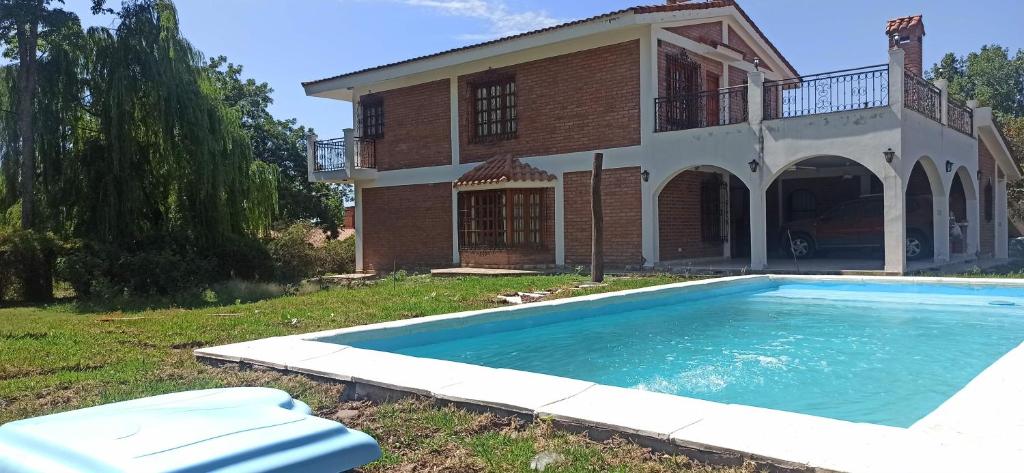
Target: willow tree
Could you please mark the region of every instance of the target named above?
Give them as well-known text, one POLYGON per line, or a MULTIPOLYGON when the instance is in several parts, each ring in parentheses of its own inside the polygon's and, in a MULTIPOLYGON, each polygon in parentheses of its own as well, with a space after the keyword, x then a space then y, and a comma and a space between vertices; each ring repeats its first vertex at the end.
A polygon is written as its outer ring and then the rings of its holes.
MULTIPOLYGON (((83 32, 76 22, 56 33, 60 39, 44 44, 37 69, 39 89, 34 108, 37 171, 29 174, 6 173, 9 188, 12 178, 39 182, 40 210, 49 231, 129 247, 152 235, 176 234, 200 245, 211 245, 230 235, 257 235, 266 232, 276 208, 276 169, 255 161, 237 109, 227 106, 205 66, 204 59, 180 33, 176 9, 169 0, 142 0, 123 4, 116 28, 92 28, 83 32)), ((0 158, 7 162, 17 146, 16 137, 0 136, 0 158)), ((9 69, 0 75, 1 87, 11 91, 18 81, 9 69)), ((6 126, 12 117, 0 117, 6 126)))

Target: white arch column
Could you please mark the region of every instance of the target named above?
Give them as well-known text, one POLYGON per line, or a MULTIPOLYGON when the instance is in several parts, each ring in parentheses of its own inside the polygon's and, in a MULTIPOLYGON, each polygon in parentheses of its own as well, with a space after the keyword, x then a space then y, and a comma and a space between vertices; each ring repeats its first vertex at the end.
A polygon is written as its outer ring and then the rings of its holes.
POLYGON ((932 189, 933 221, 933 260, 937 263, 945 263, 950 261, 950 234, 949 211, 949 200, 940 183, 937 189, 933 184, 932 189))
POLYGON ((749 188, 750 210, 749 220, 750 224, 750 265, 752 270, 761 270, 767 268, 767 239, 766 216, 766 190, 761 186, 749 188))
POLYGON ((897 173, 891 171, 886 173, 883 180, 884 206, 883 210, 884 220, 884 250, 885 258, 884 271, 901 274, 906 273, 906 253, 905 249, 906 241, 906 196, 904 189, 903 181, 897 173))

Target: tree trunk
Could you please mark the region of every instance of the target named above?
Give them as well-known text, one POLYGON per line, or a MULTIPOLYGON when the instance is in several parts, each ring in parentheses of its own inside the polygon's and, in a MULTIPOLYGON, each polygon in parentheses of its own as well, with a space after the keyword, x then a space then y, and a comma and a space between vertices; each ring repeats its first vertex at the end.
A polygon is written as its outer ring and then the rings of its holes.
POLYGON ((21 142, 21 161, 20 191, 22 202, 21 224, 24 231, 34 228, 34 202, 35 153, 33 117, 34 105, 34 94, 36 86, 36 57, 39 26, 37 22, 23 25, 17 25, 18 49, 19 56, 18 79, 18 98, 17 113, 18 131, 21 142))
POLYGON ((592 248, 591 269, 592 281, 596 283, 603 282, 604 276, 603 245, 603 213, 601 185, 602 181, 603 157, 603 153, 594 153, 591 187, 592 227, 592 248))

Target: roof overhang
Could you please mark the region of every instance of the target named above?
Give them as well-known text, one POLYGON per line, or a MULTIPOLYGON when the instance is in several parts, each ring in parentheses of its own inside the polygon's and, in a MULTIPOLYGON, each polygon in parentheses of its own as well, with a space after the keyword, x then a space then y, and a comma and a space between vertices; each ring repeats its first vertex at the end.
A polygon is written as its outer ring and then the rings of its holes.
POLYGON ((974 113, 974 117, 977 127, 979 138, 992 154, 1000 168, 1010 181, 1022 178, 1022 173, 1017 161, 1014 157, 993 118, 992 109, 988 107, 975 109, 974 113))
POLYGON ((753 40, 755 45, 767 54, 764 59, 783 76, 796 76, 797 72, 735 3, 730 1, 723 1, 720 5, 704 4, 681 4, 673 6, 635 7, 526 33, 407 60, 319 80, 303 83, 306 95, 348 101, 353 101, 355 88, 477 61, 575 39, 635 26, 677 21, 728 16, 740 26, 739 30, 747 34, 745 40, 753 40))

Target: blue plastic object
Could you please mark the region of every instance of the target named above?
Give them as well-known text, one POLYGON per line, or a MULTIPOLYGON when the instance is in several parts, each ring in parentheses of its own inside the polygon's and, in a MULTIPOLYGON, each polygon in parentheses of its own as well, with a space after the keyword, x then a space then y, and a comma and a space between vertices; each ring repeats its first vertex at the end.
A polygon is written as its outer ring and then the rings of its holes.
POLYGON ((361 466, 380 458, 381 452, 376 441, 364 433, 349 429, 336 422, 312 416, 308 406, 280 390, 264 388, 229 388, 184 392, 140 399, 18 421, 0 426, 0 473, 48 472, 168 472, 183 473, 206 472, 238 473, 249 472, 284 472, 337 473, 361 466))

